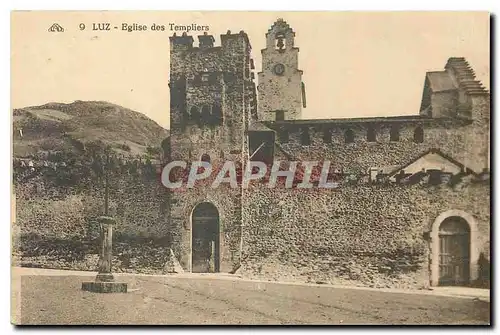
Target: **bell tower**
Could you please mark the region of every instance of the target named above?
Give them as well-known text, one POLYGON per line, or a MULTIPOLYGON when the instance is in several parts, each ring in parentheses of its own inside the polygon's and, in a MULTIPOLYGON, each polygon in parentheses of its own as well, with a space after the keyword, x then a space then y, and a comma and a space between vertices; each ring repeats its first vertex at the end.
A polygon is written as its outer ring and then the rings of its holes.
POLYGON ((289 25, 283 19, 279 19, 271 26, 266 35, 266 48, 261 50, 262 54, 262 71, 258 73, 258 119, 264 121, 301 119, 302 107, 306 108, 305 101, 305 87, 302 81, 302 75, 303 71, 298 69, 298 56, 299 48, 294 46, 295 33, 289 25))

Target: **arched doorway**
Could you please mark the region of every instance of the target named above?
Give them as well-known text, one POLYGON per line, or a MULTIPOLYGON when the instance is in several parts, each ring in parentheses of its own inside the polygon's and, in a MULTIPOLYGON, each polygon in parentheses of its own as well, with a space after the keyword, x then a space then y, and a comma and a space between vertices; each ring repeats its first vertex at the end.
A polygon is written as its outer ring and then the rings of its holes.
POLYGON ((461 210, 452 209, 440 214, 434 221, 431 227, 430 234, 430 286, 447 285, 469 285, 478 279, 478 264, 480 252, 477 235, 478 235, 478 226, 474 217, 470 214, 461 210))
POLYGON ((202 273, 209 272, 220 272, 220 266, 219 215, 218 210, 213 204, 206 202, 197 205, 194 209, 192 215, 192 272, 202 273))
POLYGON ((467 285, 470 280, 470 228, 466 220, 461 217, 453 216, 445 219, 441 224, 439 228, 439 285, 467 285))

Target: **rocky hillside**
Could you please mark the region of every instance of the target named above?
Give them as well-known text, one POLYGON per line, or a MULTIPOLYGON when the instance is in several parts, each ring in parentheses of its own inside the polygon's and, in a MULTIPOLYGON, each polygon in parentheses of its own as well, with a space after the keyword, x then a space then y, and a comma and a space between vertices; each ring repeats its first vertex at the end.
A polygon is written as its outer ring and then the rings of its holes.
POLYGON ((168 131, 141 113, 111 103, 100 101, 77 101, 68 104, 60 103, 49 103, 45 105, 21 108, 13 110, 13 156, 18 157, 28 157, 42 152, 53 151, 70 151, 79 152, 84 150, 89 143, 99 143, 111 146, 115 151, 134 155, 146 153, 148 147, 159 148, 163 139, 168 136, 168 131))

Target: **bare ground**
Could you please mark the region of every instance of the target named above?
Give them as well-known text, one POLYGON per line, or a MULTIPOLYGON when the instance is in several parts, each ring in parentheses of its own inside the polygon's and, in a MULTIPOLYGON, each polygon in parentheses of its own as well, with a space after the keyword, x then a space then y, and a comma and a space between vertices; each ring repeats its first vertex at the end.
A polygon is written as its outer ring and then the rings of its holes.
POLYGON ((18 308, 13 310, 14 319, 17 311, 17 324, 28 325, 60 325, 64 324, 79 325, 131 325, 135 324, 154 325, 193 325, 204 324, 227 325, 284 325, 288 324, 333 325, 358 325, 362 324, 381 325, 405 324, 416 325, 442 324, 487 325, 490 321, 490 303, 482 300, 406 293, 396 293, 315 286, 292 285, 211 278, 140 277, 132 276, 120 276, 120 281, 128 282, 130 292, 123 294, 99 294, 81 291, 81 283, 95 278, 83 276, 60 276, 25 275, 13 280, 13 296, 18 308))

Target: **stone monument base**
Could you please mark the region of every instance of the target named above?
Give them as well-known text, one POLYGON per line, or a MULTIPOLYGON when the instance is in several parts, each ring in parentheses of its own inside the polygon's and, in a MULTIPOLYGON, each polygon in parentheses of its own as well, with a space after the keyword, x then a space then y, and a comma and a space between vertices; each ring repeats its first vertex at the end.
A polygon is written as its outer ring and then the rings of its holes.
POLYGON ((97 282, 114 282, 114 277, 112 273, 108 273, 102 272, 104 273, 98 273, 95 280, 97 282))
POLYGON ((91 281, 93 282, 82 282, 82 290, 91 292, 100 293, 127 293, 127 283, 115 282, 91 281))

